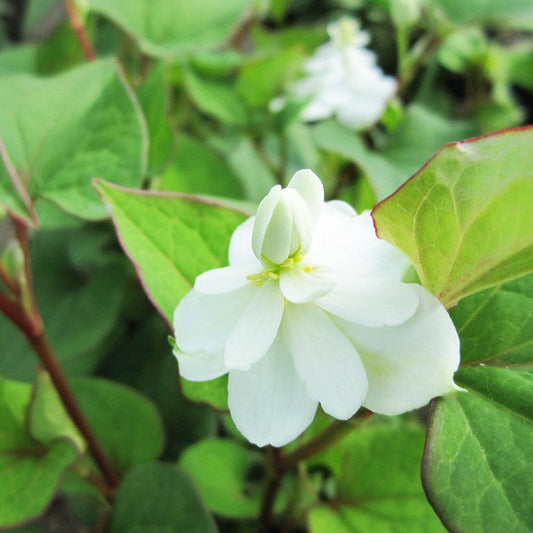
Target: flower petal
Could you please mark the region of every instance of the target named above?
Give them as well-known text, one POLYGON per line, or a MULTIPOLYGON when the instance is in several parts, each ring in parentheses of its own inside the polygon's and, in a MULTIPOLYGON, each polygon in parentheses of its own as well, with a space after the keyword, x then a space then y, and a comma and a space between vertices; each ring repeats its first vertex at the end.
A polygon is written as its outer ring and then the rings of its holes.
POLYGON ((313 238, 313 243, 306 259, 313 264, 338 269, 349 270, 351 279, 361 276, 378 279, 400 280, 403 273, 409 263, 406 256, 389 243, 377 237, 375 231, 370 213, 367 212, 357 216, 350 216, 348 209, 342 210, 337 201, 333 206, 328 202, 316 228, 313 238))
POLYGON ((245 286, 250 283, 247 277, 249 275, 260 272, 261 269, 257 262, 252 263, 242 264, 214 269, 206 272, 198 276, 195 281, 194 290, 204 294, 220 294, 230 292, 245 286))
POLYGON ((202 352, 187 354, 175 349, 173 353, 176 357, 178 361, 180 376, 191 381, 205 381, 214 379, 228 372, 224 364, 224 360, 223 353, 209 354, 202 352))
POLYGON ((326 294, 335 284, 320 279, 298 268, 283 270, 280 275, 280 288, 284 296, 289 302, 296 303, 302 303, 312 301, 326 294))
POLYGON ((339 326, 351 338, 362 358, 369 381, 369 391, 364 403, 365 407, 384 415, 394 415, 423 406, 433 398, 456 389, 453 380, 453 375, 460 363, 459 339, 454 326, 446 310, 438 300, 420 285, 413 285, 418 293, 420 304, 416 314, 408 321, 398 326, 377 329, 358 326, 344 322, 337 322, 339 326))
MULTIPOLYGON (((405 284, 398 281, 368 280, 339 278, 339 282, 331 291, 316 302, 322 309, 349 322, 370 327, 381 327, 385 325, 397 325, 406 321, 415 313, 419 303, 418 293, 414 284, 405 284)), ((330 281, 336 278, 332 275, 325 278, 330 281)))
POLYGON ((321 181, 316 174, 309 169, 304 169, 295 173, 286 187, 296 190, 303 199, 309 211, 311 218, 313 228, 321 214, 324 198, 324 189, 321 181))
POLYGON ((350 341, 331 321, 323 311, 313 304, 287 304, 283 324, 283 330, 298 373, 305 383, 310 397, 320 402, 325 412, 339 419, 348 419, 358 410, 366 396, 368 384, 363 366, 356 350, 350 341))
POLYGON ((223 354, 226 341, 231 331, 253 297, 255 287, 248 286, 236 291, 219 295, 204 295, 192 289, 179 303, 174 314, 174 323, 176 342, 180 351, 189 354, 193 354, 197 352, 204 352, 212 354, 223 354))
POLYGON ((224 359, 228 369, 246 370, 263 356, 272 344, 278 332, 284 309, 284 299, 277 282, 267 281, 260 287, 253 287, 254 295, 247 307, 241 314, 226 342, 224 359))
POLYGON ((257 262, 259 268, 260 264, 253 252, 252 245, 252 235, 255 219, 254 215, 248 219, 237 227, 233 233, 230 241, 229 250, 229 264, 231 265, 248 264, 257 262))
POLYGON ((228 393, 228 402, 231 415, 239 431, 250 441, 259 446, 271 445, 280 447, 293 440, 309 426, 314 417, 317 406, 317 402, 309 397, 304 384, 296 372, 291 356, 285 343, 278 337, 263 358, 246 371, 233 370, 229 372, 228 393))

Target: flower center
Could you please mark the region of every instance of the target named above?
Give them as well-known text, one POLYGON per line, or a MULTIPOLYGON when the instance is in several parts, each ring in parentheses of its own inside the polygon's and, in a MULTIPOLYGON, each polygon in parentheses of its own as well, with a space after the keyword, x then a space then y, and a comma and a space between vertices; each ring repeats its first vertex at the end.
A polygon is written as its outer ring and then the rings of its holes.
POLYGON ((304 256, 304 255, 298 252, 287 259, 282 264, 276 265, 272 265, 269 269, 264 269, 259 273, 248 275, 247 278, 253 286, 262 286, 266 281, 279 280, 280 274, 282 271, 297 268, 301 268, 303 271, 308 273, 312 271, 313 267, 309 266, 299 266, 304 256))

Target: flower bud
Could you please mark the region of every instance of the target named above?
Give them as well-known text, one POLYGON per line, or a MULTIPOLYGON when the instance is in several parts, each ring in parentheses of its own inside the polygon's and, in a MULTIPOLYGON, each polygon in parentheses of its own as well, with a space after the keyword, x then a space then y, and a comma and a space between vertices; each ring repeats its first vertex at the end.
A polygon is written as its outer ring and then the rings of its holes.
POLYGON ((255 255, 263 264, 267 268, 282 264, 288 259, 299 253, 305 254, 310 247, 313 227, 310 213, 305 201, 297 190, 293 188, 282 189, 280 185, 276 185, 259 205, 255 219, 252 240, 252 247, 255 255))
POLYGON ((24 278, 24 255, 19 241, 15 239, 11 239, 5 247, 0 257, 0 262, 4 267, 9 277, 18 284, 20 284, 24 278))

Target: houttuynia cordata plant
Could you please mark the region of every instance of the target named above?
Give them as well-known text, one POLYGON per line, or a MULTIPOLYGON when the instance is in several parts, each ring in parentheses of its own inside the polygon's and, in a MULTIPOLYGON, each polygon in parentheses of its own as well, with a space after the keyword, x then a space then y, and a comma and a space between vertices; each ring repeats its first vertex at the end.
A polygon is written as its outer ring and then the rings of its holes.
POLYGON ((224 0, 83 0, 0 0, 0 529, 27 533, 59 531, 155 532, 464 533, 533 531, 533 147, 531 94, 533 90, 531 2, 491 2, 439 0, 224 0))

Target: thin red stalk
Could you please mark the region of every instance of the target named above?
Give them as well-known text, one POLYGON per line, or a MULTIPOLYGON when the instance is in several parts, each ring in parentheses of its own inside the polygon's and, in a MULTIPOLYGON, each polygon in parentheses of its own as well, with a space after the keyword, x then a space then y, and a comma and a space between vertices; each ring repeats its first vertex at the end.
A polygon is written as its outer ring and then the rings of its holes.
POLYGON ((42 320, 34 299, 29 252, 28 229, 23 223, 15 220, 16 235, 20 243, 24 258, 24 271, 28 293, 29 305, 20 300, 11 300, 0 291, 0 309, 21 331, 26 337, 34 349, 42 365, 48 373, 68 414, 86 441, 90 453, 111 490, 115 489, 118 485, 119 480, 110 462, 82 412, 64 373, 51 349, 44 332, 42 320))
POLYGON ((0 308, 7 318, 17 326, 26 336, 35 334, 39 328, 33 322, 24 311, 24 309, 16 302, 10 299, 0 291, 0 308))
MULTIPOLYGON (((38 329, 42 329, 42 322, 35 300, 33 288, 33 280, 31 272, 29 244, 28 227, 24 223, 14 217, 13 220, 15 232, 23 253, 24 277, 26 284, 26 294, 28 298, 30 317, 38 329)), ((24 302, 20 303, 24 306, 24 302)))
POLYGON ((27 336, 39 358, 41 363, 48 373, 61 399, 64 406, 70 417, 86 441, 91 455, 98 466, 110 488, 113 489, 117 487, 119 480, 110 462, 93 432, 78 404, 74 394, 58 362, 51 349, 43 331, 34 337, 27 336))
POLYGON ((66 9, 70 25, 75 34, 87 60, 92 61, 97 59, 97 55, 88 37, 82 20, 77 10, 73 0, 64 0, 65 9, 66 9))

